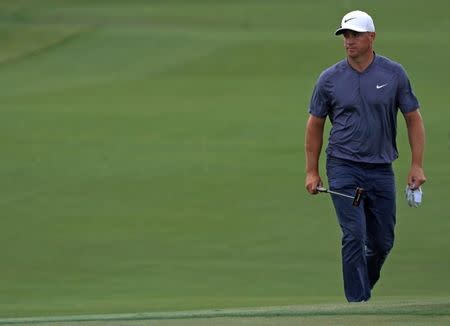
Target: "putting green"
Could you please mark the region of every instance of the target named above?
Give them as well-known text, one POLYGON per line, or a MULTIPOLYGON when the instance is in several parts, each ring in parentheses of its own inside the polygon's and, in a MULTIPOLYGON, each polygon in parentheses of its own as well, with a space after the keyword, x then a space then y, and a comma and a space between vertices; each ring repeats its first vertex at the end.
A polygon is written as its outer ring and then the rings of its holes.
POLYGON ((197 311, 186 311, 151 313, 72 316, 7 319, 0 319, 0 324, 12 324, 23 325, 36 323, 54 325, 76 325, 81 324, 91 326, 124 324, 129 325, 220 325, 226 325, 231 323, 235 325, 292 325, 300 323, 308 325, 314 325, 343 323, 347 324, 370 323, 376 322, 382 325, 398 325, 410 323, 414 325, 427 325, 441 324, 450 321, 450 300, 445 298, 440 300, 423 300, 403 302, 377 303, 312 305, 239 309, 220 309, 197 311))

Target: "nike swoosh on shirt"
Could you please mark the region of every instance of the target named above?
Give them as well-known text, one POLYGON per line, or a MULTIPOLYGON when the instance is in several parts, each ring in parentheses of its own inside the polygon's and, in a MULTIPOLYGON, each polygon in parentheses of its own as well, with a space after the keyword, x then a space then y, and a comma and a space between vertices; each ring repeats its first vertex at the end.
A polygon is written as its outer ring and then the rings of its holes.
POLYGON ((376 87, 378 89, 380 89, 388 85, 388 83, 380 85, 377 84, 376 87))
POLYGON ((353 18, 349 18, 345 20, 344 19, 344 23, 345 23, 351 20, 357 18, 355 17, 351 17, 353 18))

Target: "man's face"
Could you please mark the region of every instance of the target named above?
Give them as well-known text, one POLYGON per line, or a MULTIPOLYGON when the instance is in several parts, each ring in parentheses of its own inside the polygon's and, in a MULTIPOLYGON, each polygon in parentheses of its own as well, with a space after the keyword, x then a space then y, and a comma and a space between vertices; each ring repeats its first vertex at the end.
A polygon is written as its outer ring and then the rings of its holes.
POLYGON ((375 32, 359 32, 347 30, 343 33, 344 39, 344 46, 346 50, 348 56, 355 59, 361 56, 373 51, 372 45, 375 38, 375 32))

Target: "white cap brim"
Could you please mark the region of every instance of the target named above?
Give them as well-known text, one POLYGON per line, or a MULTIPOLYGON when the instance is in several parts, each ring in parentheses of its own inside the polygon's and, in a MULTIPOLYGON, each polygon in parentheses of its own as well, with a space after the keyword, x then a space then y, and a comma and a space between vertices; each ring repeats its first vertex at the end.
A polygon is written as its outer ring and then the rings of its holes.
POLYGON ((363 29, 353 26, 344 26, 342 27, 341 27, 335 31, 335 35, 339 35, 343 34, 346 30, 349 30, 359 32, 369 32, 365 29, 363 29))

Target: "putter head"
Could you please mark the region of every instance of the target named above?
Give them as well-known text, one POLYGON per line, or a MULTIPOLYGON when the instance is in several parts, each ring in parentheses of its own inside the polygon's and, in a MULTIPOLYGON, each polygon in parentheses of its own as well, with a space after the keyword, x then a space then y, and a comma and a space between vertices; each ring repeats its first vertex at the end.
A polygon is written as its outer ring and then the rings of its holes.
POLYGON ((364 189, 359 187, 357 187, 355 193, 355 195, 353 201, 353 206, 359 207, 364 191, 364 189))

